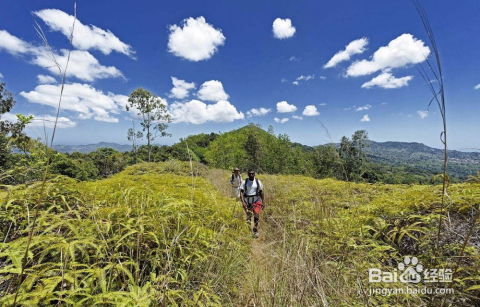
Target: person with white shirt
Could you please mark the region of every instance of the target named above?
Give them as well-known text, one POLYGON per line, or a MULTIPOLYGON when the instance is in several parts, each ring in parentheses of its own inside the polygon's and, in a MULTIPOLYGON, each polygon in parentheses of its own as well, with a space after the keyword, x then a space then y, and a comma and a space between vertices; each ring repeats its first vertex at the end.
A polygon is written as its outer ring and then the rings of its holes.
POLYGON ((237 166, 233 171, 230 179, 230 183, 232 188, 232 194, 235 195, 236 199, 239 200, 240 198, 240 187, 243 181, 242 178, 240 171, 240 170, 237 166))
POLYGON ((242 184, 240 188, 240 196, 246 215, 247 220, 247 224, 251 227, 251 219, 253 215, 254 222, 253 233, 254 237, 258 238, 258 229, 260 212, 264 207, 264 191, 262 182, 257 178, 255 176, 255 171, 249 169, 248 173, 248 177, 242 184))

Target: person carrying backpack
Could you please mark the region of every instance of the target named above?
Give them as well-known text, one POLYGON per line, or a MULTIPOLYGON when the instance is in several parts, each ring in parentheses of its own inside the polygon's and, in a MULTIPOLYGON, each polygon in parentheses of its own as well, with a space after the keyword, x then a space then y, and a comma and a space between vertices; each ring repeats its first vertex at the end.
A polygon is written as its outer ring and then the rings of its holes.
POLYGON ((254 220, 254 226, 252 230, 255 238, 258 238, 258 229, 260 213, 264 206, 264 199, 263 184, 259 179, 255 177, 255 171, 249 169, 248 176, 242 184, 240 188, 240 196, 246 215, 247 224, 251 227, 251 221, 252 215, 254 220))
POLYGON ((230 183, 232 188, 232 192, 235 196, 238 201, 240 198, 240 187, 242 183, 242 177, 240 173, 240 170, 237 166, 233 171, 230 179, 230 183))

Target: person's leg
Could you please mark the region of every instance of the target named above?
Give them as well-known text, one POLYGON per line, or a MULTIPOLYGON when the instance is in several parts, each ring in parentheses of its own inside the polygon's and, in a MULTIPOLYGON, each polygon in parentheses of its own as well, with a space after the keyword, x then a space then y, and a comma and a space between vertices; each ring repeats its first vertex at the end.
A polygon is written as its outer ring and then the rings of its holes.
POLYGON ((254 226, 253 231, 255 234, 258 233, 258 228, 260 216, 259 214, 255 214, 254 212, 254 226))
POLYGON ((246 213, 246 221, 249 226, 250 228, 251 226, 251 222, 252 216, 253 214, 251 210, 247 208, 246 213))

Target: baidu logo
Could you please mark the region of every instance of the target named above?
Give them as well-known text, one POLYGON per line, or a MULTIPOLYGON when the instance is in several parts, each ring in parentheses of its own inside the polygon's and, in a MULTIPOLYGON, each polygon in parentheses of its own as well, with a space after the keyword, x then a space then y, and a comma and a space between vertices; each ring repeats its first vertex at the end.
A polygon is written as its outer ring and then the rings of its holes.
POLYGON ((371 268, 368 270, 369 276, 369 282, 375 283, 382 282, 394 282, 411 283, 415 284, 419 283, 423 280, 425 283, 434 282, 452 282, 453 272, 451 269, 425 269, 423 265, 419 261, 417 257, 405 256, 402 262, 398 263, 397 268, 392 271, 383 271, 377 268, 371 268))

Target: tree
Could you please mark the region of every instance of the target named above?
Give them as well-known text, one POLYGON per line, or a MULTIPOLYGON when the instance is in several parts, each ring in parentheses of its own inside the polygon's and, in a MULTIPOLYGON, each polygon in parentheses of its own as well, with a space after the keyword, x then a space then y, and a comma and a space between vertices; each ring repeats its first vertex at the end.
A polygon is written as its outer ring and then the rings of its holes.
POLYGON ((247 155, 247 168, 256 170, 259 166, 259 155, 260 145, 256 137, 253 133, 249 133, 251 134, 248 134, 246 142, 244 148, 247 155))
POLYGON ((0 168, 4 168, 8 160, 11 153, 10 145, 12 144, 24 151, 29 140, 28 136, 23 132, 26 126, 33 118, 33 116, 28 116, 17 114, 17 122, 12 122, 7 120, 1 119, 2 115, 11 111, 11 110, 15 104, 15 101, 11 93, 6 90, 5 83, 0 83, 0 168))
POLYGON ((158 132, 160 137, 171 136, 167 132, 168 124, 172 121, 167 109, 166 102, 162 99, 156 96, 150 92, 142 88, 138 88, 131 93, 128 99, 129 103, 126 107, 127 111, 131 109, 136 111, 137 115, 141 117, 142 121, 141 120, 142 131, 146 133, 148 153, 148 161, 151 162, 151 144, 158 135, 155 135, 154 132, 158 132))
POLYGON ((133 164, 137 163, 137 150, 138 146, 137 143, 137 139, 141 139, 143 136, 143 135, 142 131, 136 131, 135 126, 133 120, 132 122, 132 128, 129 128, 128 131, 127 136, 128 140, 132 142, 133 164))
POLYGON ((98 174, 102 177, 107 177, 111 175, 119 172, 124 169, 127 165, 127 161, 123 154, 111 148, 100 148, 88 154, 88 156, 98 170, 98 174))
POLYGON ((365 170, 366 159, 365 150, 367 144, 368 136, 366 130, 357 130, 352 136, 352 140, 344 136, 341 140, 339 151, 339 155, 343 162, 345 172, 344 176, 346 177, 345 180, 352 180, 356 181, 361 179, 362 174, 365 170))

